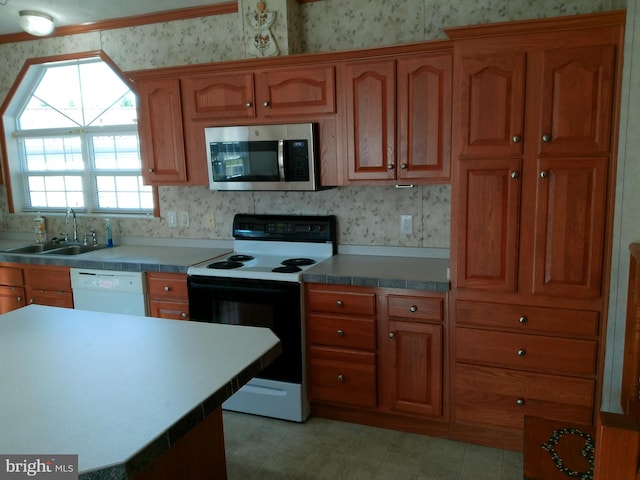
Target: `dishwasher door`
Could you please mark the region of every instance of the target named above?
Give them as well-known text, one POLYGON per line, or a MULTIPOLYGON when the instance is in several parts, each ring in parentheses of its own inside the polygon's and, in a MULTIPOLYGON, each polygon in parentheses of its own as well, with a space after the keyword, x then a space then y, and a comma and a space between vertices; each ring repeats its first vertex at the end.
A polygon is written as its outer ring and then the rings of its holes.
POLYGON ((144 272, 132 272, 71 268, 70 273, 74 304, 74 308, 78 309, 112 313, 128 314, 145 316, 148 312, 147 305, 147 296, 145 276, 144 272))

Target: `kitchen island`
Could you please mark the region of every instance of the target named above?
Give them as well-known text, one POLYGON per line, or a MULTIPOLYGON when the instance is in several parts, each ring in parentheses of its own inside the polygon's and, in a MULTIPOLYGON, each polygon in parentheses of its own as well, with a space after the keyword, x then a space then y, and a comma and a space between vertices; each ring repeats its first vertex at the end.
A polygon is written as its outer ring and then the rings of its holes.
POLYGON ((186 322, 31 305, 0 316, 0 383, 4 392, 0 397, 0 454, 78 454, 79 478, 83 480, 113 480, 177 478, 223 478, 226 474, 220 404, 279 355, 281 350, 278 338, 268 329, 193 322, 186 322))

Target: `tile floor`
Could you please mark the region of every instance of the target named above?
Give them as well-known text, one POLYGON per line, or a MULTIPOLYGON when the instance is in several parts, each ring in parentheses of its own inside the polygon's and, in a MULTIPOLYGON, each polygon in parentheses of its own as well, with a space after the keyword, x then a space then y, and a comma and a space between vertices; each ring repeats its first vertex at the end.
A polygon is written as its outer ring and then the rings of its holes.
POLYGON ((443 439, 393 431, 312 417, 303 424, 225 411, 223 412, 228 474, 228 480, 452 480, 521 480, 523 476, 523 457, 521 453, 469 444, 443 439))

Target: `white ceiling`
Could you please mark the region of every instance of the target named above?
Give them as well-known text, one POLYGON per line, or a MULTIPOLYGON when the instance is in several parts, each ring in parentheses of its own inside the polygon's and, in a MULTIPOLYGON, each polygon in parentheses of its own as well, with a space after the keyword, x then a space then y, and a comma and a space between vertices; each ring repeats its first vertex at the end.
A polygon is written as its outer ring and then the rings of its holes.
POLYGON ((0 0, 0 35, 18 33, 22 31, 18 24, 20 10, 36 10, 48 14, 53 17, 56 26, 67 26, 131 16, 185 8, 223 3, 227 3, 231 0, 93 0, 0 0))

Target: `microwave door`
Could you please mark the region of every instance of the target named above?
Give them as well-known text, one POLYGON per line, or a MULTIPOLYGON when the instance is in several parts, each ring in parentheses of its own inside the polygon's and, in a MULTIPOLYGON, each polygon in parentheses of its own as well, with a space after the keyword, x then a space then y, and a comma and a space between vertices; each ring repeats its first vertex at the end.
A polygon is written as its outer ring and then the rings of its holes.
POLYGON ((285 170, 284 147, 284 143, 285 143, 283 139, 278 141, 278 149, 277 156, 278 162, 279 180, 284 181, 286 177, 285 174, 285 170))

